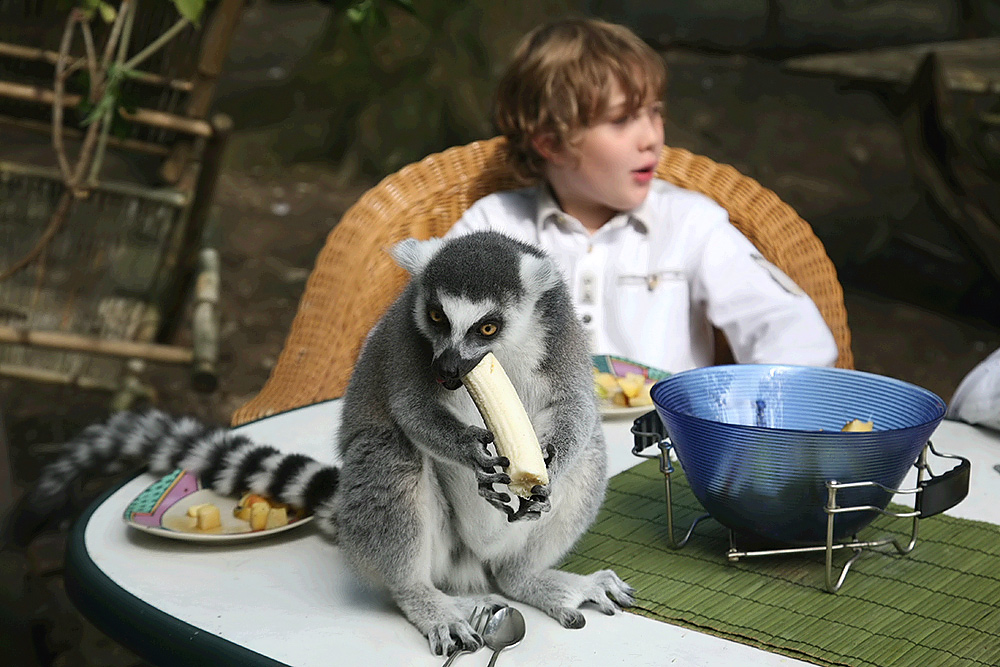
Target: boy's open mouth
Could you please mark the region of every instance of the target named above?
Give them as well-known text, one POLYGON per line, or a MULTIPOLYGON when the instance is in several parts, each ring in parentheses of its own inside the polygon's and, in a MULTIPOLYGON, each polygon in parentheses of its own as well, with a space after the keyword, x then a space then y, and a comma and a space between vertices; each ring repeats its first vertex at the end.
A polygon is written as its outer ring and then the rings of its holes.
POLYGON ((646 181, 652 179, 653 175, 654 175, 655 165, 652 165, 644 167, 632 171, 633 175, 640 181, 646 181))

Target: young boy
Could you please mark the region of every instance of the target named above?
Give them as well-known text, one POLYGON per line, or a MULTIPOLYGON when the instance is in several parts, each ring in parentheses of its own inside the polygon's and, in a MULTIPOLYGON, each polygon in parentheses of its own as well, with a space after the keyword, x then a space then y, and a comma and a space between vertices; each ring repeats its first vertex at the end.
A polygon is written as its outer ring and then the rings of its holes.
POLYGON ((834 338, 811 299, 776 267, 765 261, 757 250, 729 221, 726 211, 709 198, 653 177, 664 141, 662 106, 666 69, 655 52, 625 27, 590 19, 567 19, 541 26, 525 36, 498 87, 495 121, 509 142, 513 166, 532 187, 489 195, 473 205, 449 232, 449 236, 490 228, 540 246, 557 261, 569 282, 576 310, 590 334, 594 353, 621 355, 672 372, 713 364, 713 325, 725 333, 737 362, 833 365, 838 355, 834 338))

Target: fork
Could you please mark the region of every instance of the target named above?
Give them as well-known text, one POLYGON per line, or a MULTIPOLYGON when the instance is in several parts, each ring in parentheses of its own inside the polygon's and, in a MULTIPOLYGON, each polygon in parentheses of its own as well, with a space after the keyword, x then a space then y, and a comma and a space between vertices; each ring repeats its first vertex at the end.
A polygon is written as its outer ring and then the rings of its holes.
MULTIPOLYGON (((485 630, 487 623, 492 616, 495 610, 488 607, 481 607, 473 610, 470 616, 469 621, 476 633, 481 636, 485 630)), ((449 667, 458 656, 467 653, 473 652, 473 650, 463 648, 453 653, 441 667, 449 667)))

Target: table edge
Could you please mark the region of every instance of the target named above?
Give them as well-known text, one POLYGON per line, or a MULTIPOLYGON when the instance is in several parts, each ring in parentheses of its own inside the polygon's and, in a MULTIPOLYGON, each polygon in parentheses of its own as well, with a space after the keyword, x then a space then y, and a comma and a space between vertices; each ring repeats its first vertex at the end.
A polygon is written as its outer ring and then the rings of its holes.
POLYGON ((104 501, 126 484, 134 480, 137 475, 111 488, 91 503, 73 524, 67 541, 64 577, 66 592, 77 609, 103 633, 153 664, 216 667, 227 664, 260 667, 288 667, 287 665, 187 623, 152 606, 122 588, 96 565, 87 551, 85 539, 86 529, 93 514, 104 501))

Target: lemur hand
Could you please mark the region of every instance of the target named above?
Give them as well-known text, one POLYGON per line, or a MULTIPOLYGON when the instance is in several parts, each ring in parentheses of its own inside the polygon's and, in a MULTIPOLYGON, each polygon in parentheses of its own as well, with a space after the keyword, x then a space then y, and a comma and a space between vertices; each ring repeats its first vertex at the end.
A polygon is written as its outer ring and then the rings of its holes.
MULTIPOLYGON (((518 497, 518 509, 508 513, 508 521, 527 520, 534 520, 540 518, 541 513, 551 510, 550 491, 548 486, 537 485, 531 488, 531 494, 529 498, 518 497)), ((544 464, 548 469, 555 457, 556 449, 551 443, 544 447, 544 464)))
POLYGON ((493 435, 490 431, 474 426, 468 426, 462 434, 463 450, 471 453, 472 463, 476 476, 479 494, 495 507, 509 516, 515 511, 505 503, 511 502, 508 494, 496 491, 493 487, 494 484, 510 484, 510 478, 505 472, 496 472, 496 468, 505 468, 509 466, 509 461, 506 457, 498 456, 493 456, 487 446, 493 441, 493 435))
POLYGON ((534 520, 540 518, 542 512, 550 511, 551 507, 551 502, 549 497, 550 491, 548 486, 536 485, 531 490, 532 495, 528 498, 518 497, 519 505, 517 510, 508 514, 508 521, 512 522, 519 520, 534 520))

